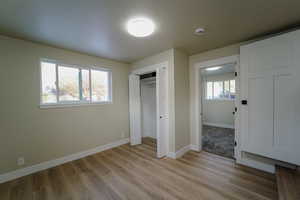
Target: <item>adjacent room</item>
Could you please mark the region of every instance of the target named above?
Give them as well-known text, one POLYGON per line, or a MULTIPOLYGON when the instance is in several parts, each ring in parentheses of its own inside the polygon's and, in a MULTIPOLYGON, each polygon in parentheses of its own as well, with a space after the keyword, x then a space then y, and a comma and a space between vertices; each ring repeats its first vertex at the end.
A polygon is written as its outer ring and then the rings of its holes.
POLYGON ((0 10, 0 200, 154 200, 158 199, 177 200, 300 200, 300 56, 300 0, 256 0, 248 1, 232 0, 228 1, 214 0, 91 0, 85 1, 55 0, 1 0, 0 10))
POLYGON ((221 66, 216 66, 205 68, 201 70, 202 90, 202 134, 202 149, 205 151, 233 159, 234 157, 234 147, 235 135, 234 126, 235 116, 234 118, 235 110, 235 97, 236 93, 235 86, 235 68, 236 64, 229 63, 221 66))

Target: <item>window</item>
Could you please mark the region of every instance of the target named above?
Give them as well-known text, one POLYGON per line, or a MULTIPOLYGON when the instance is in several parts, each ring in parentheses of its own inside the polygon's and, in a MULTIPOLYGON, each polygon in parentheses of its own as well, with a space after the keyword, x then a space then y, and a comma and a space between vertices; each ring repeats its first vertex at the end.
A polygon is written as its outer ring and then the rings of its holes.
POLYGON ((58 99, 63 102, 70 101, 78 101, 80 100, 79 93, 79 74, 80 70, 77 68, 66 67, 59 65, 58 66, 58 75, 59 97, 58 99))
POLYGON ((205 98, 209 99, 213 99, 213 82, 207 82, 207 91, 206 89, 207 93, 207 97, 205 98))
POLYGON ((111 102, 111 71, 107 69, 101 69, 94 67, 86 67, 72 66, 50 61, 41 61, 41 106, 52 106, 75 105, 103 103, 111 102))
POLYGON ((91 70, 91 77, 92 97, 92 101, 108 101, 109 98, 108 93, 108 86, 109 82, 108 77, 108 72, 95 70, 91 70))
POLYGON ((222 97, 223 93, 223 82, 221 81, 216 81, 218 82, 213 82, 213 98, 216 99, 220 99, 222 97))
POLYGON ((206 82, 206 99, 209 100, 234 100, 235 98, 235 80, 227 80, 223 81, 210 81, 206 82))
POLYGON ((226 99, 230 98, 230 91, 231 93, 230 88, 230 81, 228 80, 226 81, 224 81, 224 90, 223 95, 224 93, 224 98, 228 98, 226 99))

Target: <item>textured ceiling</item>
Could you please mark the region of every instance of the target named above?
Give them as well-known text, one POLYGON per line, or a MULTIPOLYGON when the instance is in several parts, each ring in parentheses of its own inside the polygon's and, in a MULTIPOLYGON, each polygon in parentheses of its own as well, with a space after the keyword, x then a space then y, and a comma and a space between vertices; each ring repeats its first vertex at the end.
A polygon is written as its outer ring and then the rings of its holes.
POLYGON ((300 0, 174 0, 48 0, 1 0, 0 15, 0 34, 11 36, 90 54, 126 62, 131 62, 170 48, 180 48, 191 55, 197 53, 242 41, 258 36, 296 25, 300 20, 300 0), (124 27, 127 20, 135 16, 145 16, 153 19, 157 25, 157 30, 152 36, 145 38, 135 38, 128 35, 124 27), (198 27, 204 27, 207 31, 205 35, 197 36, 192 33, 198 27))

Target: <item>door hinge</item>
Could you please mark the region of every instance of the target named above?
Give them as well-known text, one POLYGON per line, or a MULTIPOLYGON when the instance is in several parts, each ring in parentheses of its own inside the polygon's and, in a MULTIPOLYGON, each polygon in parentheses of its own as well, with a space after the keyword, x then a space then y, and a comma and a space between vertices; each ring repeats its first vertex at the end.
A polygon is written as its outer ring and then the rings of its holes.
POLYGON ((238 74, 236 71, 235 74, 236 78, 238 74))
POLYGON ((247 105, 248 104, 247 100, 242 100, 241 103, 243 105, 247 105))

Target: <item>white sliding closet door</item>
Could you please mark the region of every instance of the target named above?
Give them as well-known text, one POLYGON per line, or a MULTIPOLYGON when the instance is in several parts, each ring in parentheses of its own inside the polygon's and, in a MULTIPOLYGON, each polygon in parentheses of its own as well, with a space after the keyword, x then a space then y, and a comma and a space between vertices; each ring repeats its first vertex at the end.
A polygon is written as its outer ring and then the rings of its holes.
POLYGON ((300 31, 295 31, 247 45, 241 47, 240 63, 241 77, 241 100, 247 100, 247 105, 241 105, 241 114, 242 150, 283 161, 300 165, 300 68, 300 31))
POLYGON ((141 132, 141 104, 140 85, 140 77, 137 75, 132 74, 130 75, 129 76, 129 94, 130 124, 130 144, 133 145, 141 144, 142 135, 141 132))

